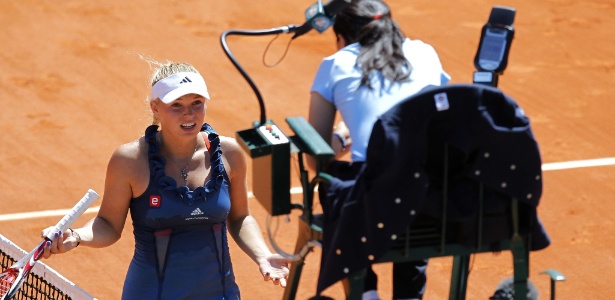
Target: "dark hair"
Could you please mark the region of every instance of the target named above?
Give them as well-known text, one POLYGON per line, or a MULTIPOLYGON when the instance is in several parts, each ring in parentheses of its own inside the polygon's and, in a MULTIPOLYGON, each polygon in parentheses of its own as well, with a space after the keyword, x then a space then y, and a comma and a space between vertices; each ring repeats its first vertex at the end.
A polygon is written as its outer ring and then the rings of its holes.
POLYGON ((357 60, 357 64, 362 70, 361 84, 370 87, 369 76, 372 70, 379 70, 383 76, 392 82, 409 80, 410 73, 412 69, 411 65, 404 55, 402 47, 404 36, 398 25, 392 18, 389 6, 381 0, 354 0, 337 14, 333 28, 334 32, 342 36, 346 44, 360 43, 361 47, 357 60))

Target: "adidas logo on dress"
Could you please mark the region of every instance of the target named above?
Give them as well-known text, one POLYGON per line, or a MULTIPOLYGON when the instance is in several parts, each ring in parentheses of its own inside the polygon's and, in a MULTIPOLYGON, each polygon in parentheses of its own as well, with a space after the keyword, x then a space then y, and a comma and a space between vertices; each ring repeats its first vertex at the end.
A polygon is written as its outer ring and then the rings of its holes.
POLYGON ((186 76, 181 82, 180 80, 180 84, 183 83, 193 82, 186 76))
POLYGON ((203 215, 204 213, 198 208, 197 207, 194 211, 193 210, 191 214, 192 216, 199 215, 203 215))

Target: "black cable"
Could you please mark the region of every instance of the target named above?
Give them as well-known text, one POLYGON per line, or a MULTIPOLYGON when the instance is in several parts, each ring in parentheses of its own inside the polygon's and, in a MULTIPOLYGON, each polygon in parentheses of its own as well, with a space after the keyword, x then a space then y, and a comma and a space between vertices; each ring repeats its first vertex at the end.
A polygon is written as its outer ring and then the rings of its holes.
POLYGON ((290 45, 292 41, 290 38, 282 55, 276 62, 272 64, 268 64, 266 61, 266 54, 268 53, 269 49, 273 43, 279 36, 280 35, 276 35, 267 45, 264 52, 263 51, 262 62, 266 67, 272 68, 278 65, 286 56, 290 47, 290 45))
POLYGON ((289 25, 270 29, 256 30, 228 30, 222 33, 220 40, 223 49, 226 55, 248 83, 251 87, 255 94, 259 103, 260 109, 260 125, 264 125, 267 122, 265 105, 261 94, 254 82, 233 56, 227 44, 226 40, 227 36, 232 35, 256 36, 287 33, 292 33, 297 29, 297 25, 289 25))

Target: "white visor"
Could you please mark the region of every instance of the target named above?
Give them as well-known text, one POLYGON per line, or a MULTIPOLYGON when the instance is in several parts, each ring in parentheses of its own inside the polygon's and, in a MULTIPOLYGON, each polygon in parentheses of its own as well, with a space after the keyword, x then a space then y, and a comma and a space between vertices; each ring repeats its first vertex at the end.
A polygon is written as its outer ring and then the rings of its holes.
POLYGON ((204 80, 201 75, 193 72, 179 72, 158 81, 152 88, 152 100, 159 99, 164 103, 168 104, 185 95, 190 94, 197 94, 209 99, 207 87, 204 80))

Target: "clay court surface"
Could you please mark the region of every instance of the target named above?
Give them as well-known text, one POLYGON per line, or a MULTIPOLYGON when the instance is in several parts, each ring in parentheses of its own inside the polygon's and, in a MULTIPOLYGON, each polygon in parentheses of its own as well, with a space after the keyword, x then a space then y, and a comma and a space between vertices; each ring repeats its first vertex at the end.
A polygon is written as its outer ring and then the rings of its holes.
MULTIPOLYGON (((0 184, 0 215, 70 208, 90 188, 102 193, 107 160, 117 146, 141 136, 150 119, 145 100, 148 93, 149 68, 138 54, 160 60, 189 61, 203 73, 212 97, 206 118, 222 135, 234 136, 236 131, 249 128, 260 117, 256 97, 222 51, 219 40, 221 33, 230 29, 263 29, 304 22, 303 12, 313 0, 235 1, 192 0, 182 1, 72 1, 0 1, 0 184)), ((470 83, 480 31, 494 4, 517 8, 516 32, 506 72, 498 85, 525 109, 541 148, 543 162, 550 167, 553 163, 615 157, 614 117, 615 107, 615 1, 609 0, 480 1, 389 0, 393 13, 407 35, 433 44, 454 83, 470 83)), ((615 225, 612 217, 615 211, 615 165, 544 170, 544 191, 538 213, 551 237, 552 246, 531 254, 530 278, 541 291, 542 300, 549 297, 549 278, 539 273, 546 269, 558 269, 567 279, 557 285, 557 299, 613 299, 615 292, 615 225)), ((284 120, 288 116, 307 116, 309 88, 320 59, 335 51, 333 31, 311 32, 293 42, 283 62, 271 69, 262 64, 263 53, 272 37, 229 37, 230 48, 261 90, 267 109, 267 118, 275 121, 285 133, 291 134, 284 120)), ((128 220, 121 241, 106 249, 79 248, 68 255, 54 257, 45 262, 98 299, 119 299, 126 270, 133 251, 132 227, 128 220)), ((473 256, 467 299, 488 299, 500 280, 513 274, 510 254, 473 256)), ((282 299, 283 289, 263 282, 256 266, 232 243, 232 255, 237 278, 244 299, 282 299)), ((41 229, 59 220, 59 216, 0 221, 0 233, 28 250, 38 243, 41 229)), ((443 258, 430 261, 426 300, 447 298, 452 258, 443 258)), ((318 249, 308 255, 297 297, 304 300, 314 295, 320 254, 318 249)), ((288 223, 280 217, 277 241, 284 250, 292 251, 297 230, 297 214, 292 214, 288 223)), ((272 65, 281 57, 291 35, 282 35, 276 40, 264 60, 272 65)), ((390 264, 378 265, 382 299, 391 299, 390 264)), ((256 200, 251 199, 251 209, 265 233, 266 212, 256 200)), ((343 299, 339 283, 324 293, 336 299, 343 299)), ((81 225, 95 214, 85 214, 77 223, 81 225)), ((296 172, 293 168, 293 186, 298 187, 296 172)), ((297 194, 292 201, 302 201, 297 194)))

